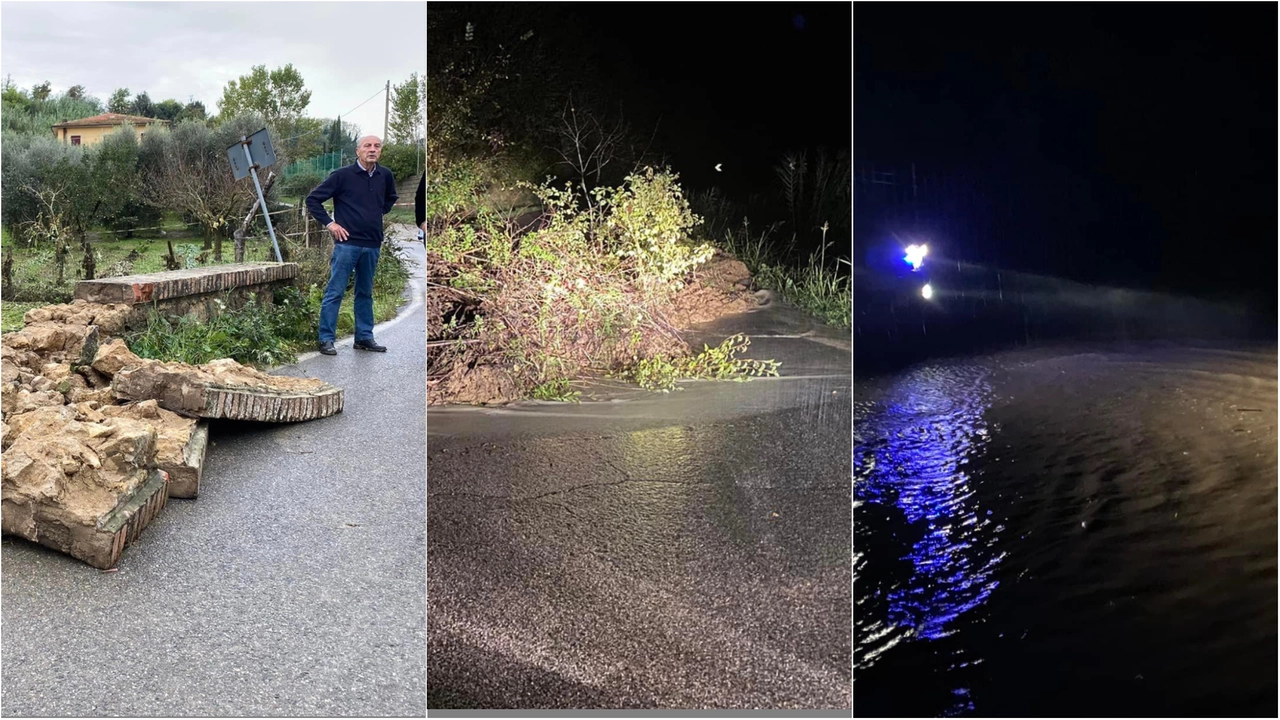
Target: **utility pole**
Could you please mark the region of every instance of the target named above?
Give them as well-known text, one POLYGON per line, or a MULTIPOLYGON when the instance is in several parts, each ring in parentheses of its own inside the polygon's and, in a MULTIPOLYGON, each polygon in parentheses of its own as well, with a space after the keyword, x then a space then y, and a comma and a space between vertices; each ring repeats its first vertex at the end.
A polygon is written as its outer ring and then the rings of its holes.
POLYGON ((390 82, 389 79, 386 83, 385 95, 384 126, 384 133, 382 139, 384 145, 388 143, 387 134, 389 128, 389 124, 390 82))

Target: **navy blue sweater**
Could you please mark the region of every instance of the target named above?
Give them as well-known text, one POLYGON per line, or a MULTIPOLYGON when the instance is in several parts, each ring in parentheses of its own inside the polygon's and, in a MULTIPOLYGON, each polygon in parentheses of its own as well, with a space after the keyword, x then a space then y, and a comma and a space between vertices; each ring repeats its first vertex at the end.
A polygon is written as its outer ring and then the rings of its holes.
POLYGON ((398 198, 392 173, 385 167, 377 165, 371 177, 357 162, 334 171, 306 198, 306 207, 323 226, 335 221, 349 232, 348 243, 357 246, 378 248, 383 240, 383 215, 389 212, 398 198), (336 218, 331 218, 321 203, 333 198, 336 218))

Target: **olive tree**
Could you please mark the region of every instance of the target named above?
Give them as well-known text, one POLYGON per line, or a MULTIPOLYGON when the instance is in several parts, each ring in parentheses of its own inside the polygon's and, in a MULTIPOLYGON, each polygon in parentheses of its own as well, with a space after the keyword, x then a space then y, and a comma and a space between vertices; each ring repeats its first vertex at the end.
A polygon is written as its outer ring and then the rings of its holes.
POLYGON ((143 201, 156 207, 186 214, 200 224, 205 238, 205 249, 213 249, 215 259, 222 259, 222 240, 227 237, 234 222, 257 197, 251 179, 234 180, 226 149, 243 137, 261 129, 265 121, 258 115, 243 115, 224 121, 215 130, 198 121, 184 121, 171 129, 148 132, 139 149, 143 201))
POLYGON ((3 222, 18 238, 33 245, 48 244, 53 246, 58 273, 56 282, 63 284, 65 277, 65 258, 73 242, 78 242, 84 254, 83 267, 85 279, 93 279, 96 270, 93 250, 88 240, 88 230, 97 223, 117 213, 135 196, 137 189, 137 144, 132 131, 127 127, 108 135, 99 145, 89 147, 64 145, 51 138, 14 135, 6 137, 3 147, 3 177, 0 182, 3 193, 3 222))

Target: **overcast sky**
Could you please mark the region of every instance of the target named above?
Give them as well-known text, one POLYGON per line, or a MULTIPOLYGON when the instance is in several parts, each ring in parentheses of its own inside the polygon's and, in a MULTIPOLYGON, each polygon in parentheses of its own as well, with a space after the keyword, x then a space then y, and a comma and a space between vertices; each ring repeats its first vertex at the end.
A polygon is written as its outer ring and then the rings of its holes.
POLYGON ((335 117, 340 113, 366 133, 382 134, 385 106, 381 89, 387 80, 398 85, 412 73, 426 74, 426 2, 416 0, 399 2, 0 2, 0 71, 25 90, 48 79, 55 95, 78 83, 105 103, 115 88, 126 87, 135 95, 145 90, 154 103, 168 98, 201 100, 212 115, 226 83, 263 64, 270 70, 292 62, 312 94, 306 114, 313 117, 335 117))

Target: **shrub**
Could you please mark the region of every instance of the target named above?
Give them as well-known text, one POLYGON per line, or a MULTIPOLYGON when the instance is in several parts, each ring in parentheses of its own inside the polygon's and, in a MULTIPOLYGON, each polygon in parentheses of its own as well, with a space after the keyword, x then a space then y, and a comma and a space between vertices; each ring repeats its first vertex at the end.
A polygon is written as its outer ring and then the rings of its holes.
POLYGON ((386 144, 383 148, 379 163, 390 170, 398 183, 417 178, 423 170, 424 154, 421 145, 409 144, 386 144))
POLYGON ((442 162, 435 165, 429 173, 426 192, 427 217, 437 228, 452 225, 456 220, 474 210, 479 205, 479 197, 487 184, 477 163, 469 162, 442 162))
POLYGON ((612 189, 597 189, 596 194, 605 210, 604 227, 609 231, 615 253, 620 257, 634 259, 641 278, 662 283, 680 284, 680 279, 695 267, 711 258, 715 249, 708 243, 693 245, 689 239, 691 232, 702 220, 691 211, 682 190, 676 182, 678 176, 669 172, 646 168, 643 172, 628 176, 623 187, 612 189))

